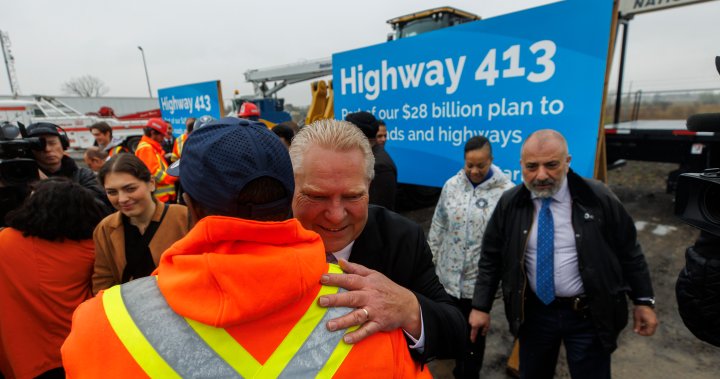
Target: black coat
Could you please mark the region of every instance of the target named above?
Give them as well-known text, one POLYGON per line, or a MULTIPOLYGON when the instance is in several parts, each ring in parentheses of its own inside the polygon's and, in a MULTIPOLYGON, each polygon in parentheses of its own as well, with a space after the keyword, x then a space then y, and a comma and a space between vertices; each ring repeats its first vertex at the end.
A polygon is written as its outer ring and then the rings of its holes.
POLYGON ((676 293, 679 312, 685 325, 697 338, 714 345, 720 347, 720 237, 702 231, 700 237, 694 246, 687 249, 686 254, 686 265, 680 273, 676 286, 676 293))
POLYGON ((61 160, 61 168, 57 172, 51 173, 42 170, 49 177, 56 177, 60 176, 65 177, 82 186, 92 192, 98 202, 101 203, 107 215, 111 213, 113 209, 108 199, 104 189, 101 185, 97 177, 93 171, 84 167, 79 167, 71 157, 67 156, 63 156, 61 160))
POLYGON ((422 312, 425 336, 424 354, 420 355, 412 349, 411 352, 416 359, 422 362, 426 362, 435 358, 455 358, 463 352, 464 342, 467 337, 466 321, 438 280, 432 260, 432 255, 421 227, 415 223, 395 213, 370 204, 368 214, 368 221, 360 236, 356 239, 351 251, 350 260, 382 273, 398 284, 414 292, 418 299, 422 312))
POLYGON ((375 160, 374 171, 374 177, 369 187, 370 204, 379 205, 391 210, 395 210, 395 202, 397 187, 397 169, 391 157, 385 150, 382 145, 375 145, 372 149, 375 160))
MULTIPOLYGON (((641 249, 636 239, 636 231, 633 220, 613 193, 603 184, 594 180, 582 178, 570 170, 567 176, 569 189, 572 199, 572 219, 578 256, 578 265, 585 292, 589 299, 593 323, 605 349, 612 352, 615 348, 617 336, 627 323, 627 293, 633 299, 653 296, 648 267, 641 249)), ((526 291, 530 291, 525 273, 524 260, 525 248, 534 218, 534 208, 529 191, 522 184, 505 192, 498 203, 484 235, 478 277, 474 293, 473 307, 488 313, 491 308, 498 285, 501 280, 506 315, 512 332, 516 335, 523 320, 523 309, 526 291)))

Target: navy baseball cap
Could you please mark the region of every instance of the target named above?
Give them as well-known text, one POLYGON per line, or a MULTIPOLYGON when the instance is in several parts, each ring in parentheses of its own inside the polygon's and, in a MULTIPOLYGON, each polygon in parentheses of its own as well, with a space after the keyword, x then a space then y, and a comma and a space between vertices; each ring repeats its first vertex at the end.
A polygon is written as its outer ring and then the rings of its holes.
POLYGON ((26 127, 27 137, 38 137, 44 135, 62 136, 58 130, 58 126, 55 124, 44 122, 35 123, 31 124, 26 127))
POLYGON ((256 216, 276 212, 283 209, 289 210, 294 190, 294 180, 292 166, 287 149, 276 135, 269 130, 264 124, 243 119, 228 117, 212 121, 190 134, 183 148, 181 159, 173 164, 167 171, 168 175, 179 176, 183 190, 189 194, 191 198, 210 210, 223 214, 233 215, 250 213, 256 216), (237 204, 237 197, 247 183, 262 177, 269 177, 278 180, 286 190, 285 198, 266 204, 237 204))

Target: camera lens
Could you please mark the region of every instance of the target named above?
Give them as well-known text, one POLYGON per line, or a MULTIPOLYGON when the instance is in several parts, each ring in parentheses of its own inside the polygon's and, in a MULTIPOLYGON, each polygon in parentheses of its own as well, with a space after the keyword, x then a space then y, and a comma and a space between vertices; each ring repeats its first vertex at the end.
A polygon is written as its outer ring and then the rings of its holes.
POLYGON ((711 185, 706 187, 702 194, 700 201, 700 209, 704 217, 709 221, 717 225, 720 225, 720 186, 716 185, 711 185))

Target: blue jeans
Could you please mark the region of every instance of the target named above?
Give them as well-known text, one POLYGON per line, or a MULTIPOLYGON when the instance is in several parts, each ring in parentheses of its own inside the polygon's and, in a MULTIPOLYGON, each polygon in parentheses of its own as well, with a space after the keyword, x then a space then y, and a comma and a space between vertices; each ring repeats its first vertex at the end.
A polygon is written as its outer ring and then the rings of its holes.
POLYGON ((520 374, 522 379, 553 378, 561 342, 564 344, 570 373, 572 378, 592 379, 596 378, 611 379, 610 358, 610 353, 603 349, 596 331, 586 312, 576 311, 565 305, 559 306, 554 304, 546 305, 540 302, 532 292, 525 304, 525 318, 519 332, 520 352, 520 374))

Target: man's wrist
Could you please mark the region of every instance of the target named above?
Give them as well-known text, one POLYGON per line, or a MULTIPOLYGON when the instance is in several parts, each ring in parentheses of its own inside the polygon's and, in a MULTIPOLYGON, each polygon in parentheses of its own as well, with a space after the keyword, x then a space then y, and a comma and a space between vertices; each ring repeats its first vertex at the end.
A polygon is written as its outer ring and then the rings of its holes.
POLYGON ((419 301, 413 292, 408 290, 412 297, 414 301, 412 303, 413 305, 409 307, 409 313, 405 323, 401 327, 406 333, 410 335, 416 340, 420 339, 422 332, 422 323, 421 310, 419 301))
POLYGON ((633 304, 636 306, 643 305, 641 306, 646 306, 650 307, 654 309, 655 307, 655 298, 653 297, 642 297, 633 300, 633 304))

